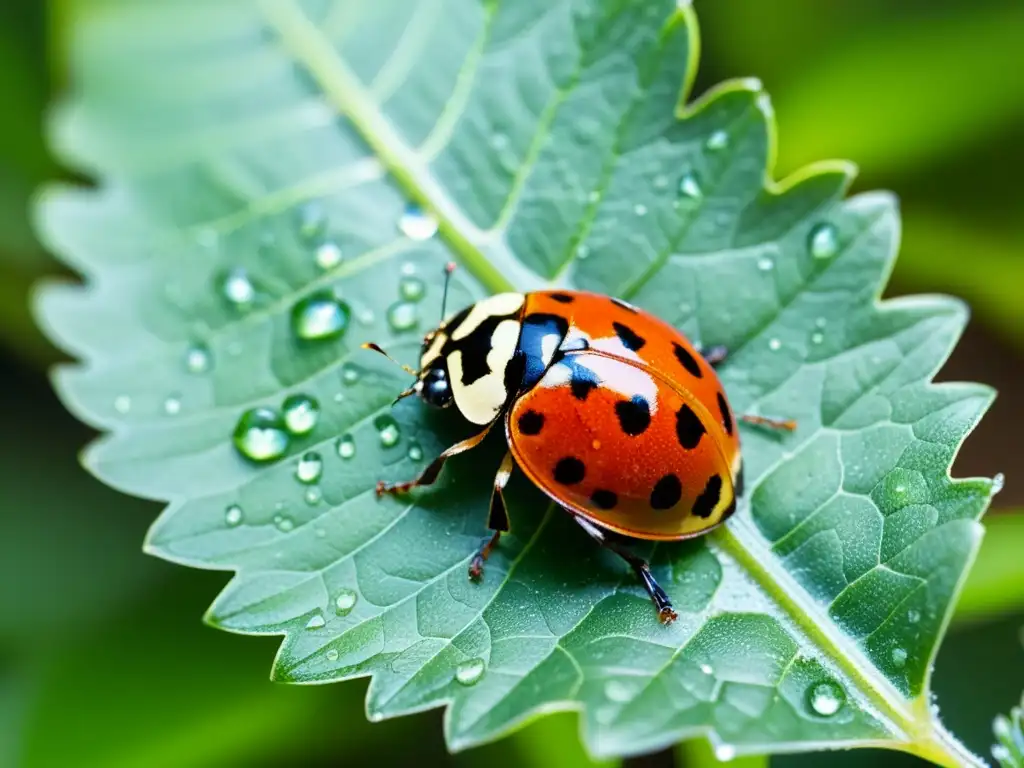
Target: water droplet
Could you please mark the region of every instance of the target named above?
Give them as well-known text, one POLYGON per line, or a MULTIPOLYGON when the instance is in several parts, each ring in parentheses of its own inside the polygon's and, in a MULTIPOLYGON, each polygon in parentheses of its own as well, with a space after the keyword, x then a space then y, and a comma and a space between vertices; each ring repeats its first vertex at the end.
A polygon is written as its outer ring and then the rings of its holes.
POLYGON ((894 493, 898 495, 903 495, 907 492, 906 486, 902 485, 896 485, 894 488, 894 493))
POLYGON ((766 272, 771 271, 774 267, 774 262, 772 258, 768 257, 762 257, 757 261, 757 266, 760 271, 766 272))
POLYGON ((735 746, 725 744, 720 744, 715 747, 714 752, 716 759, 721 762, 728 762, 735 758, 736 754, 735 746))
POLYGON ((194 374, 201 374, 209 371, 212 366, 212 361, 209 349, 204 345, 197 343, 188 348, 185 354, 185 367, 188 372, 194 374))
POLYGON ((294 334, 301 340, 326 340, 340 337, 348 327, 351 311, 348 305, 334 297, 330 292, 322 291, 309 296, 296 303, 291 312, 291 323, 294 334))
POLYGON ((681 177, 678 188, 680 195, 686 198, 693 199, 699 199, 703 193, 695 175, 692 173, 686 173, 681 177))
POLYGON ((629 701, 632 697, 632 692, 629 686, 617 680, 610 680, 605 684, 604 689, 605 696, 612 701, 622 703, 629 701))
POLYGON ((285 399, 282 406, 283 416, 286 428, 295 436, 301 436, 310 433, 315 427, 318 421, 320 413, 320 407, 317 400, 309 396, 301 394, 292 394, 285 399))
POLYGON ((811 335, 811 342, 816 345, 820 345, 824 340, 824 335, 820 332, 816 332, 811 335))
POLYGON ((230 527, 234 527, 240 524, 243 519, 243 511, 240 506, 235 504, 228 506, 225 510, 225 523, 230 527))
POLYGON ((664 189, 668 186, 669 180, 667 176, 663 175, 659 175, 654 178, 653 183, 654 188, 659 190, 664 189))
POLYGON ((416 274, 416 265, 412 262, 405 262, 401 267, 401 274, 404 276, 410 276, 416 274))
POLYGON ((481 658, 475 658, 460 663, 456 668, 455 675, 455 680, 460 684, 466 686, 471 686, 477 683, 483 676, 485 669, 485 661, 481 658))
POLYGON ((345 434, 337 440, 335 445, 337 454, 341 459, 350 459, 354 457, 356 452, 356 446, 353 437, 349 434, 345 434))
POLYGON ((332 269, 342 262, 343 255, 341 249, 336 243, 330 241, 326 241, 317 246, 315 253, 315 259, 317 266, 324 270, 332 269))
POLYGON ((827 323, 826 318, 822 317, 818 317, 815 322, 815 326, 820 329, 826 328, 827 323))
POLYGON ((894 665, 898 668, 902 668, 906 663, 908 656, 907 650, 899 647, 891 649, 891 658, 894 665))
POLYGON ((706 675, 712 675, 714 672, 713 667, 710 665, 705 663, 700 665, 701 671, 706 675))
POLYGON ((729 139, 728 133, 723 130, 715 130, 709 137, 706 142, 706 148, 714 151, 723 149, 728 145, 729 139))
POLYGON ((418 462, 422 460, 424 455, 422 448, 418 443, 414 442, 410 444, 407 454, 408 457, 411 461, 418 462))
POLYGON ((509 141, 508 136, 500 132, 496 132, 491 136, 490 141, 491 146, 496 150, 502 150, 508 147, 509 141))
POLYGON ((305 502, 310 506, 316 506, 323 498, 321 488, 314 486, 307 489, 304 496, 305 502))
POLYGON ((400 301, 392 304, 387 311, 387 320, 389 325, 394 331, 399 332, 407 331, 413 329, 417 326, 419 321, 418 312, 415 304, 407 301, 400 301))
POLYGON ((998 494, 1003 490, 1005 483, 1005 475, 1001 472, 996 474, 993 478, 990 492, 993 497, 998 494))
POLYGON ((245 411, 240 418, 233 433, 233 441, 236 448, 242 456, 256 463, 270 462, 279 458, 287 451, 290 441, 290 436, 278 411, 268 407, 261 406, 245 411))
POLYGON ((371 325, 375 319, 374 311, 368 307, 364 307, 358 311, 357 317, 360 323, 364 325, 371 325))
POLYGON ((907 613, 908 622, 914 624, 920 621, 921 617, 920 611, 915 609, 910 609, 907 613))
POLYGON ((414 205, 408 205, 400 218, 398 226, 400 231, 407 237, 413 240, 425 240, 434 236, 438 229, 438 222, 433 216, 414 205))
POLYGON ((165 414, 170 415, 175 415, 180 412, 182 403, 179 397, 171 395, 164 400, 163 407, 165 414))
POLYGON ((325 653, 325 656, 328 661, 333 662, 337 661, 339 657, 339 651, 333 648, 329 648, 325 653))
POLYGON ((399 287, 399 293, 402 299, 411 302, 417 302, 421 300, 425 294, 426 290, 425 284, 421 279, 410 276, 405 276, 400 280, 399 287))
POLYGON ((294 528, 294 521, 289 517, 282 515, 276 515, 273 520, 275 525, 280 531, 286 533, 292 531, 294 528))
POLYGON ((401 437, 400 429, 397 422, 389 415, 385 414, 378 417, 374 420, 374 424, 378 431, 380 442, 382 447, 389 448, 394 447, 399 441, 401 437))
POLYGON ((310 617, 305 626, 307 630, 319 629, 326 626, 326 619, 321 613, 317 612, 310 617))
POLYGON ((642 204, 636 204, 634 207, 634 212, 636 215, 641 217, 646 215, 648 211, 647 207, 642 204))
POLYGON ((341 377, 344 384, 350 385, 357 383, 361 377, 360 370, 349 362, 342 365, 341 377))
POLYGON ((768 345, 770 350, 775 351, 779 350, 782 345, 780 340, 776 338, 771 338, 768 345))
POLYGON ((226 301, 236 308, 241 309, 249 307, 255 299, 256 293, 255 287, 248 274, 244 268, 238 267, 230 270, 222 274, 219 279, 219 291, 226 301))
POLYGON ((813 712, 821 717, 830 717, 836 714, 842 707, 846 700, 846 694, 842 687, 834 681, 828 680, 813 684, 807 690, 807 702, 813 712))
POLYGON ((839 246, 837 229, 833 224, 823 223, 812 228, 808 237, 808 249, 812 256, 819 259, 827 259, 832 257, 838 252, 839 246))
POLYGON ((317 452, 306 452, 301 458, 296 466, 295 473, 296 479, 300 482, 306 484, 311 484, 316 482, 321 478, 323 463, 321 457, 317 452))
POLYGON ((119 413, 124 414, 128 413, 131 407, 131 400, 129 396, 125 395, 120 395, 115 398, 113 404, 114 409, 119 413))
POLYGON ((343 589, 338 592, 334 602, 336 615, 344 616, 351 612, 357 603, 358 597, 357 593, 350 589, 343 589))
POLYGON ((327 220, 325 211, 321 203, 312 201, 300 206, 297 210, 297 222, 300 236, 307 241, 311 241, 321 236, 326 227, 327 220))

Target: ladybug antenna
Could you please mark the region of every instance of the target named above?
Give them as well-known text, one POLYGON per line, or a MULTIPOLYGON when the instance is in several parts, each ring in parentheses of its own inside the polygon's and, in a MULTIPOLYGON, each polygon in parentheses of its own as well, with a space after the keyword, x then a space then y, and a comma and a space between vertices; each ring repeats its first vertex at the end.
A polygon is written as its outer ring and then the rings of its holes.
POLYGON ((441 310, 441 322, 443 323, 445 316, 448 292, 451 276, 457 267, 457 264, 453 261, 449 261, 445 266, 445 279, 443 291, 441 310))
POLYGON ((372 350, 382 355, 392 362, 400 367, 406 372, 413 376, 418 377, 420 373, 407 365, 400 363, 393 358, 378 345, 372 342, 366 342, 361 345, 361 348, 372 350))

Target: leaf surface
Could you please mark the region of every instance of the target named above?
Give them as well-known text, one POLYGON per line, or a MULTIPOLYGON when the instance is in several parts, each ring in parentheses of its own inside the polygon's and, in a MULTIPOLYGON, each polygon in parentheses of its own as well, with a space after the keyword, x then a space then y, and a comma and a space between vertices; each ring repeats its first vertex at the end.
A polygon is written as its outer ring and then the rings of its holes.
POLYGON ((86 288, 51 287, 42 295, 41 317, 55 339, 85 363, 59 372, 57 384, 69 408, 111 433, 88 450, 87 466, 118 489, 171 502, 148 535, 148 550, 170 560, 237 573, 207 615, 212 624, 237 632, 285 635, 273 668, 276 680, 307 682, 373 675, 366 709, 376 719, 446 705, 446 737, 456 750, 496 738, 545 711, 579 709, 586 745, 597 755, 631 754, 707 733, 722 756, 872 744, 908 750, 947 765, 976 763, 934 719, 927 702, 929 666, 978 542, 992 482, 950 480, 949 463, 992 397, 979 385, 929 383, 964 327, 964 306, 943 297, 876 301, 895 255, 899 223, 894 199, 882 193, 842 199, 853 170, 845 164, 822 165, 776 185, 767 175, 775 150, 770 102, 756 81, 733 82, 687 104, 698 48, 693 13, 666 2, 469 2, 465 0, 307 2, 221 0, 200 5, 111 3, 81 26, 75 57, 77 92, 57 122, 55 141, 67 160, 100 176, 99 190, 50 192, 39 215, 48 243, 89 278, 86 288), (634 578, 521 479, 510 488, 514 533, 504 538, 479 586, 466 580, 467 560, 482 536, 499 441, 447 467, 439 489, 403 500, 374 498, 376 480, 407 478, 460 433, 453 419, 406 400, 392 410, 389 403, 408 379, 358 346, 372 339, 411 363, 423 332, 436 323, 443 263, 460 261, 451 307, 498 290, 574 286, 625 297, 675 324, 699 343, 731 348, 720 375, 736 410, 796 417, 801 427, 792 437, 743 431, 748 495, 728 527, 698 541, 646 548, 681 617, 662 628, 634 578), (316 399, 320 415, 310 432, 286 437, 282 459, 257 466, 238 456, 230 437, 244 411, 298 395, 316 399), (348 330, 305 340, 311 328, 343 323, 336 306, 295 325, 297 313, 327 293, 346 302, 348 330))

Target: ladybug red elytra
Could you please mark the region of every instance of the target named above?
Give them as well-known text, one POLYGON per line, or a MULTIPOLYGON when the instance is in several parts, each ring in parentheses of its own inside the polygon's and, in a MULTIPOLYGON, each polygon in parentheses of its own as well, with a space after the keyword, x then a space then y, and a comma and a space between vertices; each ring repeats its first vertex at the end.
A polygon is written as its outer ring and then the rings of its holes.
MULTIPOLYGON (((726 356, 722 347, 701 355, 681 332, 658 318, 619 299, 588 292, 553 290, 492 295, 464 309, 424 337, 419 371, 409 370, 417 381, 397 398, 415 394, 434 407, 455 406, 461 416, 482 430, 442 452, 416 480, 390 485, 378 482, 377 493, 400 493, 434 482, 447 459, 476 447, 499 421, 503 422, 509 450, 496 473, 488 523, 494 532, 472 558, 469 577, 480 579, 484 561, 510 526, 502 494, 515 465, 597 541, 625 559, 641 579, 664 624, 677 618, 670 601, 645 561, 628 550, 629 539, 680 540, 702 535, 721 524, 733 513, 742 490, 742 464, 736 420, 713 367, 726 356)), ((789 430, 795 423, 751 416, 743 421, 789 430)), ((376 344, 363 345, 386 355, 376 344)))

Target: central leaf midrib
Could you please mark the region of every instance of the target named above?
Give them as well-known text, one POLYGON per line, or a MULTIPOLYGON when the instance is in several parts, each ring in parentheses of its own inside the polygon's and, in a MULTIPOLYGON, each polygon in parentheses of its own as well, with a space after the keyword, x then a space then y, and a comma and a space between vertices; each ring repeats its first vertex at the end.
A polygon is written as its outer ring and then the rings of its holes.
MULTIPOLYGON (((409 196, 439 216, 441 234, 472 273, 492 292, 512 290, 516 287, 473 242, 482 240, 481 233, 461 212, 422 163, 418 162, 415 151, 404 143, 324 36, 292 1, 263 2, 263 10, 297 60, 307 68, 374 151, 409 196)), ((739 523, 735 530, 724 530, 715 537, 722 549, 732 555, 803 631, 809 640, 817 643, 849 678, 859 683, 862 694, 910 740, 936 747, 941 758, 952 759, 959 752, 927 723, 919 722, 906 700, 848 637, 843 636, 803 589, 790 575, 776 566, 772 555, 749 523, 739 523)), ((504 246, 507 272, 522 273, 523 267, 504 246)))

